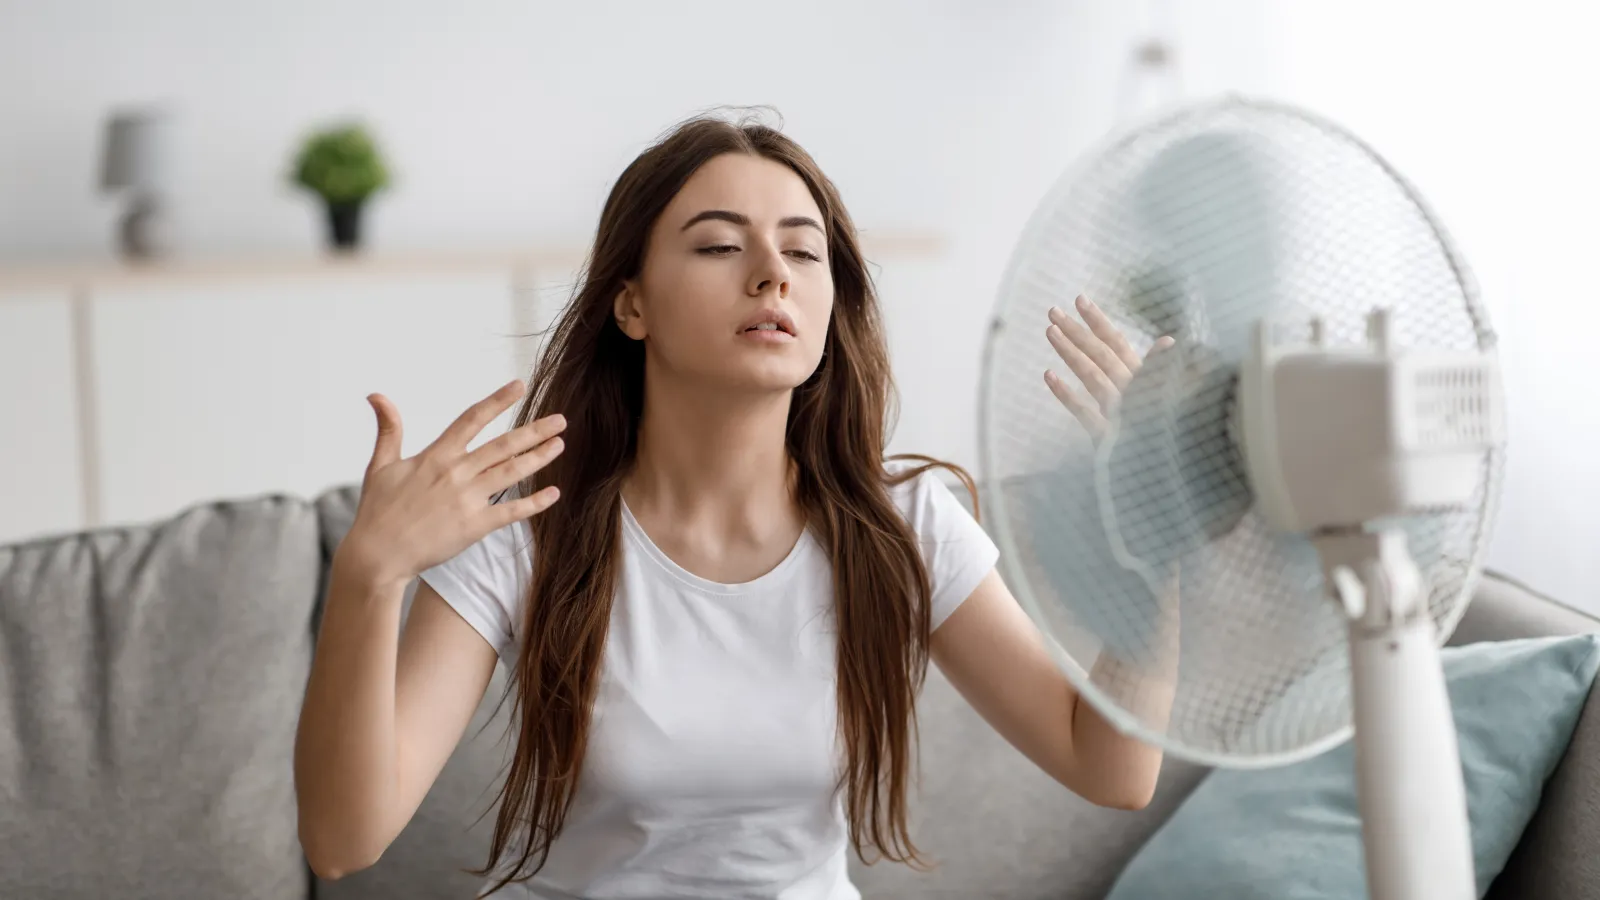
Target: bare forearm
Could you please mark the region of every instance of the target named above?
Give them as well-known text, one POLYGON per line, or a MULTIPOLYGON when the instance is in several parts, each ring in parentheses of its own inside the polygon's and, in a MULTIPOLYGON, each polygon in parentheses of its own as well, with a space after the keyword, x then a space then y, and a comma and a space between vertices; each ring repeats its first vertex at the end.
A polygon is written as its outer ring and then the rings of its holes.
POLYGON ((336 559, 300 720, 295 752, 295 772, 301 839, 309 858, 321 874, 341 874, 373 863, 390 839, 390 809, 395 803, 398 769, 395 730, 395 675, 403 585, 379 585, 336 559))
MULTIPOLYGON (((1093 784, 1085 785, 1087 798, 1104 805, 1137 810, 1148 804, 1154 792, 1162 761, 1160 749, 1121 732, 1085 699, 1078 695, 1072 715, 1073 746, 1081 771, 1092 774, 1093 784)), ((1121 707, 1136 714, 1141 722, 1154 726, 1164 726, 1172 708, 1175 681, 1164 672, 1137 669, 1107 655, 1102 655, 1089 674, 1093 683, 1112 693, 1121 707)))
MULTIPOLYGON (((1179 583, 1176 571, 1161 595, 1163 601, 1153 622, 1147 651, 1137 661, 1125 659, 1111 652, 1101 652, 1089 674, 1090 682, 1107 694, 1115 705, 1149 729, 1166 729, 1175 701, 1180 651, 1179 583)), ((1163 757, 1159 748, 1121 732, 1082 696, 1076 699, 1072 724, 1074 749, 1083 771, 1094 773, 1094 789, 1103 795, 1105 805, 1141 809, 1153 797, 1163 757)))

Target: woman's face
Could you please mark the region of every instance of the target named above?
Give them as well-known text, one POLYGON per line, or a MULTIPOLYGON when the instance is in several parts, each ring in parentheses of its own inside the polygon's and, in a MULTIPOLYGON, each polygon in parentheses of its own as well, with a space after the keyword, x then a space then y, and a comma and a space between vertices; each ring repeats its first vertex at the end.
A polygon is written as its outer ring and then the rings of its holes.
POLYGON ((691 177, 660 216, 651 233, 640 278, 628 283, 614 305, 619 325, 633 339, 646 341, 648 365, 657 373, 713 387, 765 392, 788 391, 805 382, 819 365, 832 310, 834 293, 823 217, 804 181, 787 166, 761 157, 727 153, 706 163, 691 177))

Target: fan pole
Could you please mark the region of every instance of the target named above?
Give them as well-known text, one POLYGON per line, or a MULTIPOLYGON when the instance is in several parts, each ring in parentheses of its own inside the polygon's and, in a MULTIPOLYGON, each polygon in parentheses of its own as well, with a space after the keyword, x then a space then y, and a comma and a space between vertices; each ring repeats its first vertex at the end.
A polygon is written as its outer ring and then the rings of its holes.
POLYGON ((1478 897, 1458 741, 1439 653, 1437 633, 1429 612, 1419 572, 1407 549, 1404 532, 1392 529, 1377 532, 1347 531, 1314 538, 1332 589, 1349 619, 1356 772, 1369 895, 1374 900, 1473 900, 1478 897))

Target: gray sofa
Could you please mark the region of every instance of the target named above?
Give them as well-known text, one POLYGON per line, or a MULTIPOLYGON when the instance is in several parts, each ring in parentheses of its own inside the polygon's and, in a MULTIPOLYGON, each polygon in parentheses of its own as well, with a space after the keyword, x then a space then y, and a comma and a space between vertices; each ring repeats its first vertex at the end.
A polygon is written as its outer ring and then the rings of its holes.
MULTIPOLYGON (((282 495, 206 503, 160 523, 47 538, 0 549, 0 898, 321 898, 472 897, 478 880, 458 870, 480 864, 491 819, 484 816, 505 751, 503 720, 490 716, 505 682, 498 676, 466 739, 413 822, 376 866, 335 883, 316 882, 297 844, 291 758, 297 711, 311 655, 318 602, 330 554, 350 522, 355 494, 345 487, 310 502, 282 495)), ((940 867, 929 875, 886 864, 857 868, 856 879, 868 898, 1102 898, 1122 866, 1206 773, 1196 767, 1169 761, 1155 803, 1135 814, 1092 807, 1052 783, 983 725, 935 672, 923 699, 923 786, 914 810, 914 836, 940 867)), ((1577 900, 1600 895, 1594 849, 1600 842, 1600 701, 1592 697, 1563 763, 1547 786, 1541 809, 1490 895, 1498 900, 1577 900)), ((1600 630, 1600 623, 1493 574, 1485 579, 1454 639, 1459 642, 1600 630)))

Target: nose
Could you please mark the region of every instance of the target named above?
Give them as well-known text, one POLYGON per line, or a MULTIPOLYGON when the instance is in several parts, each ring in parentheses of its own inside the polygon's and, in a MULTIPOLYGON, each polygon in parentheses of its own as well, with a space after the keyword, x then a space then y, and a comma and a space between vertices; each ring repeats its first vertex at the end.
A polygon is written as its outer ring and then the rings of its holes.
POLYGON ((750 296, 758 297, 768 292, 774 292, 778 298, 786 298, 790 288, 791 273, 784 258, 777 248, 768 246, 758 253, 751 253, 753 263, 746 288, 750 296))

